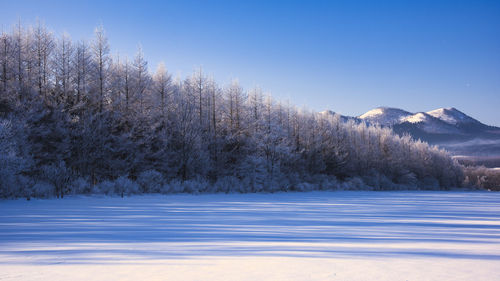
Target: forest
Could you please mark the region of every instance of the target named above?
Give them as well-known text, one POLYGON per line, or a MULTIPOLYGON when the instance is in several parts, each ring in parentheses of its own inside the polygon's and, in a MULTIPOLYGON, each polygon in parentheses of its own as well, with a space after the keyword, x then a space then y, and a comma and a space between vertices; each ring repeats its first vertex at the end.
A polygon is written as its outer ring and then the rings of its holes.
POLYGON ((352 189, 379 190, 412 189, 448 189, 462 185, 465 179, 463 167, 445 151, 406 135, 400 136, 386 128, 353 121, 343 121, 339 115, 315 112, 275 99, 258 87, 244 90, 237 80, 221 85, 199 68, 187 77, 174 78, 161 63, 154 71, 150 69, 141 48, 132 59, 112 54, 104 28, 98 26, 91 41, 73 41, 68 34, 57 36, 41 23, 30 26, 16 25, 10 30, 1 33, 0 44, 0 198, 61 197, 72 194, 114 194, 120 196, 143 193, 265 192, 352 189))

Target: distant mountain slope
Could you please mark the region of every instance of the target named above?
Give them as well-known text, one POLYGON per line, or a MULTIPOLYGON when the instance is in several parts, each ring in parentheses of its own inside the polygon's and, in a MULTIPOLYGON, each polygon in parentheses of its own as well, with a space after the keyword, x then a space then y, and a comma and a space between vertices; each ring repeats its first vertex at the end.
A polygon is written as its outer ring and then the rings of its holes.
POLYGON ((446 108, 441 108, 427 112, 427 114, 428 114, 445 122, 449 124, 455 125, 464 124, 481 124, 480 122, 467 115, 460 111, 453 107, 448 109, 446 108))
MULTIPOLYGON (((444 148, 456 155, 487 156, 497 155, 500 156, 500 128, 484 124, 468 115, 455 108, 440 108, 433 111, 412 113, 402 109, 387 107, 378 107, 367 112, 357 117, 342 116, 344 120, 353 119, 360 122, 362 121, 371 124, 377 124, 383 126, 389 126, 398 134, 409 134, 413 137, 444 148)), ((325 113, 334 113, 329 111, 325 113)))
POLYGON ((412 113, 399 109, 395 108, 385 107, 380 107, 371 110, 360 116, 358 118, 366 122, 372 123, 376 123, 380 125, 386 126, 390 126, 401 122, 407 117, 411 116, 412 113))

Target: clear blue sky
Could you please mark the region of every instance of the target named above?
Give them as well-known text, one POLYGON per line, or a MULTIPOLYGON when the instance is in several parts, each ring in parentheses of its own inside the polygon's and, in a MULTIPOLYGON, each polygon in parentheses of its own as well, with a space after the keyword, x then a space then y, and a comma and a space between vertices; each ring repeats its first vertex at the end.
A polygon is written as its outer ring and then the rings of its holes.
POLYGON ((291 103, 318 111, 329 109, 348 115, 359 115, 377 106, 399 107, 411 111, 426 111, 441 107, 455 107, 488 124, 500 126, 500 1, 471 0, 435 1, 418 0, 412 1, 227 1, 49 1, 0 0, 0 24, 7 30, 21 18, 22 23, 31 24, 39 18, 58 34, 66 31, 75 39, 90 39, 95 26, 102 23, 107 31, 113 52, 133 56, 139 42, 152 69, 162 60, 170 71, 183 77, 200 65, 220 83, 226 83, 232 78, 238 78, 245 88, 258 85, 278 99, 290 99, 291 103))

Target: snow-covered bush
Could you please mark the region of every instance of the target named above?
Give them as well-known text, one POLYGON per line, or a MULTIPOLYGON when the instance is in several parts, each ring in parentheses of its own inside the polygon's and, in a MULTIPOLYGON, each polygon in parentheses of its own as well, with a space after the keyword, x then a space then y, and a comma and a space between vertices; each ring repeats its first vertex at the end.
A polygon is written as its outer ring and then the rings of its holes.
POLYGON ((183 192, 192 193, 196 194, 202 192, 206 192, 204 191, 209 190, 209 182, 203 179, 192 179, 190 180, 185 181, 182 183, 183 187, 183 192))
POLYGON ((0 197, 5 198, 15 197, 19 192, 17 184, 17 174, 18 172, 15 164, 10 161, 12 160, 0 154, 0 197))
POLYGON ((397 178, 397 183, 403 185, 409 189, 414 189, 417 187, 418 181, 418 180, 415 174, 411 172, 409 172, 402 175, 397 178))
POLYGON ((105 180, 107 181, 103 181, 93 187, 93 193, 100 194, 112 195, 116 193, 115 190, 115 183, 112 181, 105 180))
POLYGON ((316 189, 316 186, 314 184, 306 182, 302 182, 294 186, 294 191, 302 191, 300 192, 308 191, 312 191, 316 189))
POLYGON ((63 197, 67 192, 71 183, 72 174, 69 168, 67 168, 64 161, 60 161, 55 164, 41 166, 41 179, 51 184, 55 187, 55 195, 58 197, 63 197))
POLYGON ((99 194, 114 195, 118 195, 123 197, 125 195, 137 194, 141 192, 139 184, 133 181, 126 176, 119 176, 115 181, 106 180, 99 183, 92 188, 92 193, 99 194))
POLYGON ((232 186, 232 189, 228 192, 238 192, 242 193, 251 192, 260 192, 264 190, 266 184, 265 180, 256 180, 256 178, 252 176, 253 177, 247 177, 243 178, 240 185, 236 185, 232 186))
POLYGON ((38 181, 40 182, 35 183, 31 189, 31 191, 30 195, 34 197, 41 198, 47 198, 52 197, 54 193, 56 188, 52 183, 42 181, 38 181))
POLYGON ((487 168, 483 166, 477 167, 467 167, 465 170, 466 179, 464 181, 464 185, 468 187, 481 188, 485 189, 490 190, 500 191, 500 169, 495 169, 487 168))
POLYGON ((370 187, 368 189, 379 190, 392 190, 399 189, 399 186, 396 184, 390 179, 385 175, 374 170, 371 170, 371 171, 362 177, 362 181, 367 186, 363 189, 367 189, 366 187, 370 187))
POLYGON ((70 187, 70 192, 73 194, 86 194, 91 193, 92 189, 92 187, 90 183, 87 179, 82 177, 78 177, 78 178, 71 182, 70 187))
POLYGON ((122 196, 123 198, 124 194, 130 195, 131 194, 135 194, 139 193, 141 188, 139 184, 138 183, 131 180, 126 176, 122 176, 118 178, 114 181, 115 187, 115 192, 121 196, 122 196))
POLYGON ((137 177, 137 182, 140 186, 143 193, 158 193, 161 191, 164 184, 164 179, 163 175, 159 172, 155 170, 148 170, 139 174, 138 179, 137 177))
POLYGON ((30 160, 29 156, 23 157, 20 154, 19 136, 16 135, 16 129, 11 121, 12 120, 0 119, 0 198, 6 198, 24 196, 31 192, 27 189, 32 185, 27 177, 23 175, 23 172, 30 170, 30 160))
POLYGON ((217 180, 213 185, 211 190, 209 191, 214 192, 219 192, 228 193, 236 190, 240 190, 242 187, 242 182, 237 178, 233 176, 227 176, 217 179, 217 180))
POLYGON ((338 188, 338 181, 336 177, 334 176, 324 176, 320 178, 319 185, 319 189, 322 190, 334 190, 338 188))
POLYGON ((160 193, 165 194, 173 193, 172 189, 171 191, 171 187, 170 183, 167 182, 163 184, 160 190, 160 193))
POLYGON ((353 177, 348 179, 341 184, 339 185, 339 189, 344 190, 373 190, 373 187, 371 187, 365 184, 361 178, 357 177, 353 177))
POLYGON ((272 193, 277 192, 290 190, 291 184, 287 176, 285 175, 280 173, 268 186, 267 189, 268 187, 267 191, 272 193))
POLYGON ((438 190, 439 188, 439 181, 436 179, 432 177, 424 177, 420 182, 419 188, 420 187, 421 189, 434 190, 438 190))
POLYGON ((170 182, 163 185, 162 188, 161 192, 165 194, 172 193, 177 193, 184 192, 184 187, 182 181, 178 179, 174 179, 170 181, 170 182))

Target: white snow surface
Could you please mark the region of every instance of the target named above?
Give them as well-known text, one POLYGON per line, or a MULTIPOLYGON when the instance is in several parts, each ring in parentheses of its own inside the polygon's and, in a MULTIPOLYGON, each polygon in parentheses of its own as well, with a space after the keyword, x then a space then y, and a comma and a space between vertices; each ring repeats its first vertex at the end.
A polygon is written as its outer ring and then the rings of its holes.
POLYGON ((465 114, 454 108, 440 108, 426 113, 445 122, 449 124, 455 125, 461 123, 479 123, 478 121, 470 117, 465 114))
POLYGON ((442 108, 427 112, 423 112, 411 113, 402 109, 386 107, 380 107, 369 111, 358 117, 361 119, 370 123, 385 126, 392 126, 406 122, 417 124, 419 128, 429 133, 452 134, 459 133, 459 130, 454 126, 460 123, 480 123, 472 118, 453 108, 442 108))
POLYGON ((401 122, 405 122, 414 123, 418 124, 420 128, 429 133, 459 133, 459 131, 454 127, 445 122, 445 123, 442 122, 435 117, 423 112, 420 112, 413 115, 408 116, 401 119, 401 122))
POLYGON ((481 124, 480 122, 454 108, 440 108, 433 111, 412 113, 398 108, 382 107, 373 109, 358 117, 363 120, 373 124, 377 124, 385 126, 391 126, 405 122, 414 123, 419 123, 423 126, 420 128, 429 133, 457 133, 458 131, 455 126, 462 124, 481 124))
POLYGON ((0 201, 0 280, 499 280, 500 269, 500 193, 476 192, 341 192, 249 194, 175 195, 166 196, 156 195, 136 196, 127 198, 107 197, 71 197, 60 200, 22 200, 0 201))
POLYGON ((359 118, 371 123, 387 126, 391 126, 395 124, 399 123, 405 118, 413 114, 411 113, 400 109, 394 108, 384 107, 380 107, 371 110, 362 115, 359 116, 359 118))
POLYGON ((403 121, 409 122, 411 123, 415 123, 424 122, 428 120, 428 116, 425 114, 420 112, 413 115, 411 115, 403 119, 403 121))

